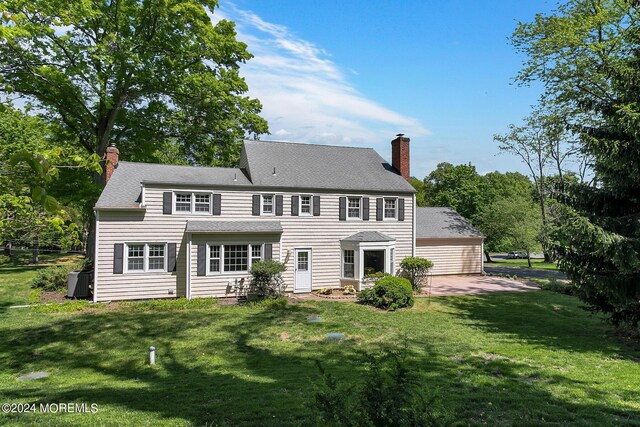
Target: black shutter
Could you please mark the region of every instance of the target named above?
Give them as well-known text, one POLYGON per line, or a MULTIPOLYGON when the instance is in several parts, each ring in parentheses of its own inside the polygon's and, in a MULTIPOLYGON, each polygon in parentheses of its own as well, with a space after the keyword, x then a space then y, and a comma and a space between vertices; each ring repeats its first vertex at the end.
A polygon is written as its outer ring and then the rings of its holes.
POLYGON ((177 247, 176 243, 169 243, 167 246, 167 271, 170 272, 176 271, 176 252, 177 247))
POLYGON ((212 214, 217 216, 221 215, 221 194, 213 194, 213 199, 212 214))
POLYGON ((370 220, 369 219, 370 213, 370 200, 367 196, 362 199, 362 205, 363 203, 362 210, 362 219, 366 221, 370 220))
POLYGON ((271 260, 272 258, 273 245, 270 243, 265 243, 264 246, 264 260, 271 260))
POLYGON ((313 216, 320 216, 320 196, 313 196, 313 216))
POLYGON ((376 201, 376 221, 382 221, 383 219, 383 211, 384 199, 382 198, 377 198, 376 201))
POLYGON ((123 274, 123 262, 124 248, 124 244, 116 243, 114 246, 114 251, 113 270, 113 274, 123 274))
POLYGON ((206 274, 206 244, 198 244, 197 247, 197 276, 205 276, 206 274))
POLYGON ((404 198, 399 198, 398 201, 398 221, 404 221, 405 217, 405 203, 404 198))
POLYGON ((172 214, 172 192, 163 192, 163 214, 172 214))
POLYGON ((252 202, 252 215, 255 216, 260 216, 260 206, 261 196, 259 195, 253 195, 252 202))
POLYGON ((275 198, 276 205, 275 208, 275 215, 278 216, 282 216, 283 214, 283 196, 281 195, 276 195, 275 198))
POLYGON ((345 221, 346 219, 346 197, 340 197, 339 200, 339 220, 341 221, 345 221))
POLYGON ((298 216, 299 214, 299 196, 291 196, 291 216, 298 216))

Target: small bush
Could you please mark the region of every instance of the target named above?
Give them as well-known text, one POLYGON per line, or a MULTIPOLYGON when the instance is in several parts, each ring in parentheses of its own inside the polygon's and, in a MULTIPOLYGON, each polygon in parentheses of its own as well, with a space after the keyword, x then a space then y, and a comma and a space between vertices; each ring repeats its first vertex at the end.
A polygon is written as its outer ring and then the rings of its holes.
POLYGON ((434 264, 428 259, 417 257, 406 257, 401 261, 400 266, 404 276, 406 276, 409 280, 414 291, 420 293, 422 289, 425 280, 428 274, 429 270, 434 264))
POLYGON ((517 275, 513 275, 512 278, 513 280, 517 280, 518 278, 518 276, 517 275))
POLYGON ((35 289, 41 289, 45 291, 58 291, 66 288, 69 273, 80 268, 79 264, 74 263, 74 264, 50 266, 40 270, 38 272, 32 281, 31 287, 35 289))
POLYGON ((541 283, 541 289, 555 292, 560 293, 566 295, 574 295, 575 293, 571 283, 560 282, 554 279, 550 279, 547 283, 541 283))
POLYGON ((324 295, 328 295, 332 294, 333 290, 331 287, 324 287, 326 288, 322 288, 317 291, 317 294, 324 295))
POLYGON ((263 260, 253 263, 250 272, 252 277, 248 292, 254 293, 263 298, 279 298, 284 292, 286 288, 282 274, 286 269, 286 265, 275 260, 263 260))
POLYGON ((411 283, 406 279, 392 276, 388 276, 378 280, 372 288, 366 289, 358 294, 357 301, 362 304, 371 305, 378 308, 392 311, 400 308, 413 306, 414 301, 411 283))
POLYGON ((401 347, 385 349, 379 354, 365 355, 364 364, 368 365, 362 383, 355 385, 350 381, 335 377, 325 370, 320 361, 316 361, 324 383, 317 387, 313 402, 308 405, 315 415, 317 425, 346 426, 438 426, 447 424, 445 419, 437 413, 438 406, 433 395, 425 395, 423 382, 416 376, 416 370, 410 368, 408 361, 410 354, 407 343, 401 347))
POLYGON ((354 295, 356 294, 356 290, 354 286, 350 285, 348 285, 343 288, 343 294, 346 295, 354 295))

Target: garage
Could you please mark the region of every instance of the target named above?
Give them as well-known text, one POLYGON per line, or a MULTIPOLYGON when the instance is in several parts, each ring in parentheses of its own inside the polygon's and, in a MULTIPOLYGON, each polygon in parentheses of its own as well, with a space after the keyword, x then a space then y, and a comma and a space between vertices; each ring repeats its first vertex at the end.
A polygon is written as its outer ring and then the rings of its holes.
POLYGON ((483 235, 460 215, 452 209, 439 207, 417 207, 416 212, 416 256, 429 259, 433 262, 432 275, 482 274, 483 269, 483 235))

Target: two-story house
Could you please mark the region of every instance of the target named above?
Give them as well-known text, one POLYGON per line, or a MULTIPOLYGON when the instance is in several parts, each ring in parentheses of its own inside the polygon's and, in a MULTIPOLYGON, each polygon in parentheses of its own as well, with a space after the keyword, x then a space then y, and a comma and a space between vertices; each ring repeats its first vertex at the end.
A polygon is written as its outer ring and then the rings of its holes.
MULTIPOLYGON (((96 205, 96 242, 94 284, 94 301, 158 298, 182 296, 189 298, 233 296, 237 287, 247 279, 252 263, 260 259, 276 259, 286 263, 285 282, 291 292, 309 292, 313 289, 358 284, 365 274, 380 272, 395 273, 403 257, 416 255, 416 240, 428 242, 427 236, 416 236, 415 191, 409 183, 409 139, 399 135, 392 143, 392 165, 387 164, 373 149, 261 141, 244 141, 239 168, 200 167, 120 162, 117 147, 107 148, 107 183, 96 205)), ((463 236, 472 249, 464 252, 466 270, 453 272, 480 273, 482 236, 477 235, 463 236)), ((435 212, 429 218, 434 221, 439 215, 435 212)))

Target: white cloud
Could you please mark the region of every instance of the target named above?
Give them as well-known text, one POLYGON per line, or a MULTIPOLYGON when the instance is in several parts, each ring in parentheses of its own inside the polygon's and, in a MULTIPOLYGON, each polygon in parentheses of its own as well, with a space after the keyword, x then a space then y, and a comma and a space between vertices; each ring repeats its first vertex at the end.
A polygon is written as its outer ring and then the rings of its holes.
MULTIPOLYGON (((385 156, 389 150, 389 142, 398 131, 411 136, 426 136, 430 132, 415 118, 405 116, 367 98, 348 80, 340 66, 331 60, 329 53, 314 44, 295 35, 286 26, 267 22, 251 11, 238 9, 228 4, 216 10, 212 18, 215 22, 220 19, 229 19, 237 23, 238 39, 247 43, 254 58, 241 67, 241 73, 246 79, 250 89, 249 95, 260 99, 263 105, 262 116, 268 120, 272 134, 268 139, 285 139, 291 141, 347 145, 361 145, 372 146, 385 156)), ((358 76, 357 71, 345 67, 348 76, 358 76)))

